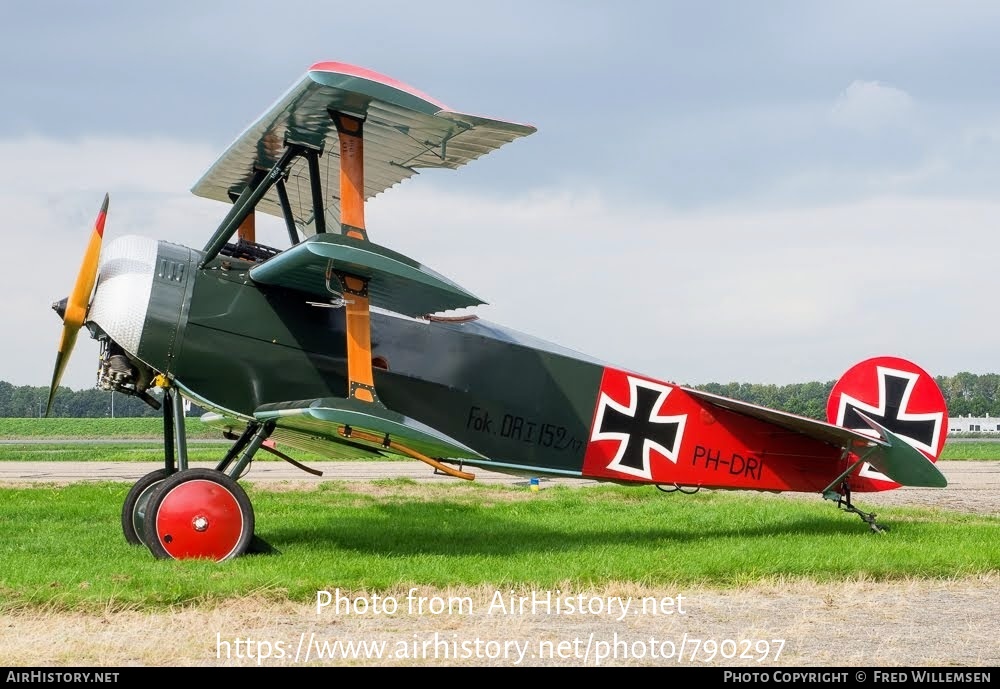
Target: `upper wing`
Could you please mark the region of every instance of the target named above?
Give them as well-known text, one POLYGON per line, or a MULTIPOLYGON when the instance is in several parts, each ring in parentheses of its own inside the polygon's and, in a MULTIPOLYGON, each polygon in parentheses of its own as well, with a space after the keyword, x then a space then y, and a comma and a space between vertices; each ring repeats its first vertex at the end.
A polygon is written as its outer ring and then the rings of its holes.
MULTIPOLYGON (((533 133, 536 127, 457 112, 407 85, 369 70, 337 62, 321 62, 310 67, 305 76, 249 127, 230 146, 191 189, 196 195, 228 202, 247 185, 256 168, 270 169, 282 154, 286 140, 321 148, 329 171, 339 171, 339 164, 330 160, 340 156, 337 131, 329 113, 331 109, 365 117, 364 138, 365 200, 416 174, 420 168, 446 168, 455 169, 515 139, 533 133)), ((298 225, 306 236, 314 233, 313 207, 307 162, 301 158, 292 165, 286 186, 291 207, 298 225)), ((339 225, 340 175, 326 173, 322 182, 328 226, 339 225)), ((259 211, 282 217, 277 191, 272 188, 256 207, 259 211)))
POLYGON ((861 414, 862 419, 872 427, 875 436, 825 422, 740 401, 689 388, 683 388, 685 392, 712 405, 761 420, 795 433, 819 440, 861 456, 883 474, 901 485, 920 487, 943 487, 947 485, 947 479, 926 455, 883 426, 861 414))

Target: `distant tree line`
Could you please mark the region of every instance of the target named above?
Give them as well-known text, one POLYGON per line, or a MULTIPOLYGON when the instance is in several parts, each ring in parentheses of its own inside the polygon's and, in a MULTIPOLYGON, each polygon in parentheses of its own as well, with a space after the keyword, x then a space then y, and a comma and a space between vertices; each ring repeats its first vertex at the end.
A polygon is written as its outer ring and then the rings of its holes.
POLYGON ((830 381, 825 383, 815 382, 784 385, 740 383, 693 385, 691 387, 722 396, 766 407, 817 419, 826 420, 826 410, 827 400, 836 381, 830 381))
POLYGON ((963 372, 949 377, 937 376, 936 379, 944 395, 950 416, 995 417, 1000 416, 1000 374, 975 374, 963 372))
MULTIPOLYGON (((835 381, 783 385, 738 383, 697 385, 693 387, 715 394, 816 419, 826 420, 826 403, 835 381)), ((1000 374, 976 374, 964 372, 951 376, 937 376, 936 380, 944 395, 950 416, 1000 417, 1000 374)), ((159 416, 159 412, 137 398, 94 388, 74 391, 63 386, 58 391, 50 417, 126 417, 159 416)), ((16 386, 0 380, 0 417, 30 418, 44 415, 48 392, 48 387, 16 386)), ((204 411, 193 404, 188 416, 200 415, 204 411)), ((160 390, 154 390, 153 394, 158 400, 163 398, 160 390)))
MULTIPOLYGON (((136 397, 93 388, 74 391, 67 387, 59 387, 49 417, 96 418, 161 416, 162 412, 155 409, 136 397)), ((49 391, 49 387, 27 386, 15 386, 5 381, 0 381, 0 417, 15 418, 32 418, 44 416, 49 391)), ((192 404, 187 416, 199 416, 205 411, 192 404)), ((150 394, 162 404, 162 390, 154 389, 150 394)))
MULTIPOLYGON (((762 384, 733 383, 692 386, 705 391, 739 400, 812 418, 826 420, 826 403, 836 381, 829 381, 825 383, 816 382, 793 384, 781 386, 762 384)), ((1000 417, 1000 374, 976 374, 964 372, 951 376, 939 376, 935 378, 944 396, 949 416, 1000 417)))

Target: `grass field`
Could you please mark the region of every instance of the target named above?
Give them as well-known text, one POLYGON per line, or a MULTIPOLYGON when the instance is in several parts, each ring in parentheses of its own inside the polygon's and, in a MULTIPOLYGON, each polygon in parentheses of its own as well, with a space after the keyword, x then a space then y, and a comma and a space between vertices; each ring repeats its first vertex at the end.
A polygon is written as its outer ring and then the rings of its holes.
POLYGON ((497 587, 599 587, 625 581, 648 585, 711 585, 726 588, 758 581, 804 578, 811 580, 949 578, 995 571, 1000 560, 1000 519, 918 509, 885 509, 879 517, 893 529, 886 535, 872 535, 859 520, 822 501, 789 500, 773 496, 707 492, 691 496, 667 496, 655 490, 598 485, 584 489, 555 486, 539 492, 502 485, 429 485, 397 480, 366 483, 329 482, 311 491, 277 491, 247 486, 257 514, 256 533, 280 551, 280 555, 254 555, 223 563, 155 560, 145 548, 126 545, 118 522, 127 484, 75 484, 61 488, 0 488, 0 611, 41 608, 82 610, 155 609, 253 594, 275 600, 307 601, 321 588, 360 591, 406 590, 409 585, 440 586, 488 584, 497 587))
MULTIPOLYGON (((295 490, 282 483, 243 481, 256 511, 256 533, 279 551, 222 562, 156 560, 145 547, 127 545, 120 529, 120 509, 130 484, 114 482, 0 487, 0 652, 13 665, 219 665, 216 637, 270 639, 317 628, 323 638, 368 639, 375 633, 402 644, 444 631, 452 638, 547 640, 630 634, 637 638, 729 638, 749 634, 788 642, 787 665, 996 665, 995 584, 1000 571, 1000 516, 881 505, 877 513, 890 532, 873 535, 859 519, 820 499, 719 491, 670 496, 648 487, 550 485, 537 492, 510 484, 427 483, 405 480, 323 481, 295 490), (660 598, 680 592, 692 603, 692 618, 639 616, 622 621, 611 615, 581 617, 450 615, 443 625, 439 616, 316 615, 317 592, 339 589, 354 600, 406 600, 411 590, 438 600, 476 600, 477 614, 495 594, 525 595, 547 591, 660 598), (164 647, 161 635, 169 629, 173 642, 164 647), (936 639, 928 656, 927 633, 936 639)), ((0 420, 0 460, 161 460, 159 419, 0 420)), ((962 440, 945 446, 945 459, 1000 459, 1000 442, 962 440)), ((192 462, 217 459, 229 443, 205 439, 188 444, 192 462)), ((218 437, 193 419, 188 425, 192 439, 218 437)), ((972 475, 985 466, 966 465, 972 475)), ((579 657, 558 664, 580 665, 579 657)))
MULTIPOLYGON (((162 462, 165 457, 161 441, 136 440, 131 442, 94 444, 80 443, 0 443, 0 461, 38 461, 42 462, 57 461, 146 462, 162 462)), ((212 462, 221 460, 232 443, 228 440, 220 443, 215 442, 193 443, 188 444, 188 459, 192 462, 212 462)), ((329 459, 313 453, 296 450, 289 450, 296 460, 307 463, 313 463, 329 459)), ((254 462, 282 460, 262 450, 255 455, 254 462)))
POLYGON ((1000 460, 1000 440, 969 440, 961 442, 947 442, 940 459, 947 460, 1000 460))
MULTIPOLYGON (((163 438, 163 422, 161 418, 153 417, 130 418, 0 418, 0 438, 11 439, 25 438, 112 439, 140 439, 163 438)), ((220 432, 201 423, 199 419, 189 417, 185 420, 188 438, 222 439, 220 432)))

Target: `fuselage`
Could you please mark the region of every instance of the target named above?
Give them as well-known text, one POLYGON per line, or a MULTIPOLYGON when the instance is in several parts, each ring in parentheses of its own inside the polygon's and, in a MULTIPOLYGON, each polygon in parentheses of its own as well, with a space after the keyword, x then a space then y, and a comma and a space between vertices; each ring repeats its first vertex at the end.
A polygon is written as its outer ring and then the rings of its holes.
MULTIPOLYGON (((586 356, 482 320, 444 322, 373 311, 371 318, 371 348, 375 385, 380 401, 388 408, 427 425, 488 457, 495 468, 530 473, 581 476, 613 481, 770 490, 819 491, 848 464, 837 449, 804 436, 782 432, 761 421, 707 405, 677 387, 616 369, 586 356), (643 409, 637 390, 652 396, 649 409, 643 409)), ((347 396, 345 310, 296 290, 258 285, 249 278, 250 261, 221 255, 200 269, 201 251, 153 239, 124 237, 108 244, 89 321, 135 358, 168 377, 202 405, 227 415, 249 420, 262 404, 347 396)))
MULTIPOLYGON (((255 408, 267 403, 347 396, 344 310, 297 291, 254 284, 246 274, 254 263, 222 256, 199 270, 200 251, 167 242, 128 237, 111 242, 105 251, 109 264, 127 263, 145 276, 118 277, 120 294, 110 308, 95 308, 95 323, 139 360, 169 376, 204 405, 223 413, 252 419, 255 408), (130 313, 123 326, 106 311, 130 313), (156 258, 136 261, 134 255, 152 256, 156 258)), ((584 356, 486 321, 437 322, 375 311, 372 315, 372 353, 376 391, 385 406, 437 429, 487 456, 509 458, 514 463, 579 473, 604 364, 584 356)), ((107 302, 102 293, 94 303, 107 302)))

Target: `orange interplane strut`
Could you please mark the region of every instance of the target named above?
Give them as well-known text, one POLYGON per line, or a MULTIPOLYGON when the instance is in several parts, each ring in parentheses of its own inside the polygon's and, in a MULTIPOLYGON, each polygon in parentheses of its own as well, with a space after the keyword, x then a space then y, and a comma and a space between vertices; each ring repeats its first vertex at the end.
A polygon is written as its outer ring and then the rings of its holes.
POLYGON ((338 130, 339 137, 341 165, 340 174, 341 220, 343 234, 360 239, 366 239, 364 211, 364 158, 363 119, 341 113, 333 113, 333 118, 338 130))

